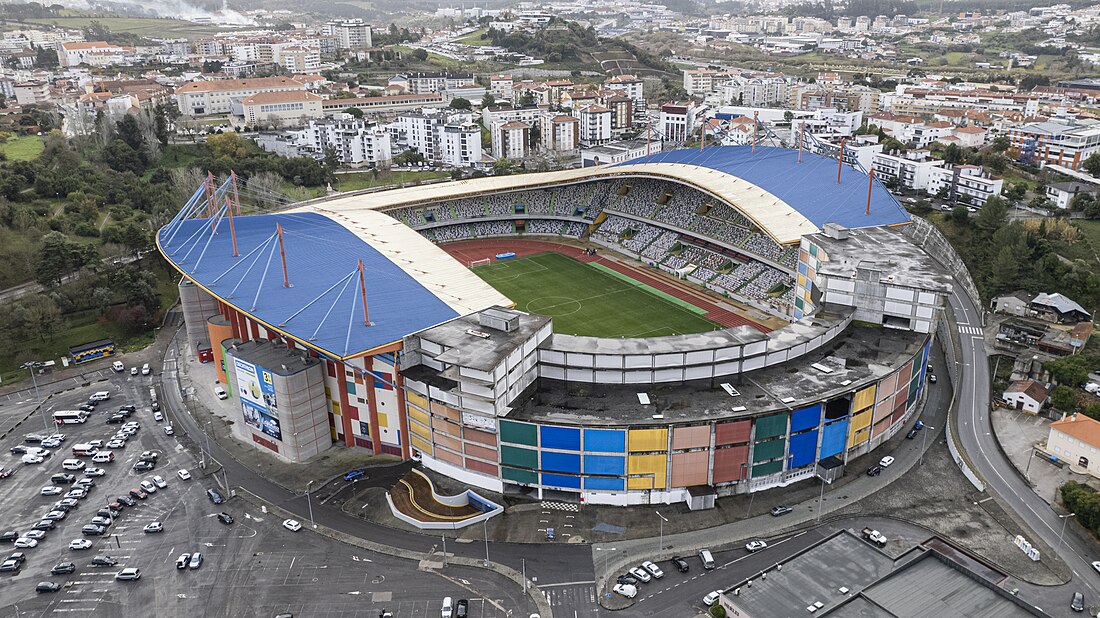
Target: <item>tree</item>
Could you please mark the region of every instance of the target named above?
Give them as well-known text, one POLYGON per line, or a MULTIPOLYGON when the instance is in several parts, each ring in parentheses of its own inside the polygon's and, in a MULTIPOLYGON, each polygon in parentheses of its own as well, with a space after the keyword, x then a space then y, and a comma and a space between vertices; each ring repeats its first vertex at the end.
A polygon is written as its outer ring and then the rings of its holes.
POLYGON ((104 149, 103 154, 104 160, 111 169, 121 172, 129 171, 141 175, 144 171, 145 165, 140 154, 121 139, 116 139, 104 149))
POLYGON ((1008 150, 1010 146, 1010 141, 1006 135, 999 135, 993 139, 990 145, 990 149, 996 152, 1002 153, 1008 150))
POLYGON ((957 225, 965 225, 969 223, 969 212, 965 206, 957 206, 952 209, 950 216, 952 221, 957 225))
POLYGON ((421 48, 416 48, 412 53, 412 57, 416 60, 421 62, 426 61, 429 55, 427 51, 421 48))
POLYGON ((1060 385, 1056 387, 1051 395, 1051 404, 1055 409, 1066 412, 1070 412, 1076 409, 1077 403, 1076 393, 1074 389, 1065 385, 1060 385))
POLYGON ((364 114, 360 108, 356 107, 349 107, 342 110, 342 111, 358 119, 362 118, 364 114))
POLYGON ((116 124, 116 129, 118 137, 134 150, 140 152, 144 144, 144 139, 142 130, 136 118, 131 114, 125 114, 116 124))
POLYGON ((1004 225, 1007 221, 1008 203, 1000 197, 994 196, 988 199, 983 207, 973 219, 977 227, 986 231, 991 234, 1004 225))
POLYGON ((247 146, 246 141, 235 132, 228 132, 208 137, 206 144, 211 153, 215 159, 225 157, 231 160, 244 159, 247 154, 247 146))
POLYGON ((1100 153, 1093 153, 1084 161, 1083 166, 1084 170, 1089 174, 1096 177, 1100 177, 1100 153))
POLYGON ((42 248, 38 255, 38 262, 36 266, 36 279, 45 286, 51 286, 59 284, 64 276, 88 264, 97 259, 98 255, 94 246, 77 243, 69 240, 67 236, 59 232, 54 231, 47 234, 43 237, 42 248))
POLYGON ((787 124, 791 123, 794 117, 794 114, 789 110, 788 110, 784 112, 784 120, 787 124))
POLYGON ((480 107, 483 108, 489 107, 495 104, 495 96, 491 93, 487 92, 483 97, 481 101, 480 107))
POLYGON ((50 297, 43 294, 36 294, 22 298, 11 307, 11 323, 16 330, 38 338, 42 342, 52 340, 54 335, 59 331, 63 323, 63 317, 57 305, 50 297))
POLYGON ((962 161, 963 155, 962 151, 957 144, 951 143, 943 150, 942 159, 947 163, 953 165, 960 163, 962 161))
POLYGON ((461 97, 457 97, 451 100, 450 106, 452 109, 461 110, 469 110, 473 107, 470 101, 461 97))

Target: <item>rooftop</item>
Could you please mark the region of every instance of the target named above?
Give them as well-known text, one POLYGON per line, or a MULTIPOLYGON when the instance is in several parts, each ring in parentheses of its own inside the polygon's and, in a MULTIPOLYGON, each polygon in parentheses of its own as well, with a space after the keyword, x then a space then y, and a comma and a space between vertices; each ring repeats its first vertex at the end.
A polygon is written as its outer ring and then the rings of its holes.
POLYGON ((322 97, 304 90, 291 90, 285 91, 263 92, 250 95, 241 100, 241 103, 245 105, 278 103, 308 101, 320 101, 322 97))
POLYGON ((849 237, 845 239, 832 238, 823 233, 810 235, 811 240, 825 251, 830 260, 822 262, 819 273, 839 277, 854 277, 859 270, 880 272, 880 282, 901 286, 951 293, 953 277, 927 253, 912 243, 898 230, 890 228, 868 228, 849 231, 849 237))
POLYGON ((481 324, 478 313, 464 316, 417 333, 418 337, 444 347, 445 351, 435 357, 438 362, 485 371, 492 371, 510 354, 541 329, 550 323, 551 317, 529 314, 501 307, 494 307, 480 312, 504 319, 516 318, 517 326, 514 330, 507 332, 481 324))
POLYGON ((1061 420, 1051 423, 1050 428, 1082 441, 1091 446, 1100 446, 1100 421, 1095 420, 1083 414, 1073 414, 1061 420))
POLYGON ((295 79, 284 77, 265 77, 261 78, 230 79, 220 80, 196 81, 180 86, 176 90, 177 94, 208 92, 218 92, 242 90, 259 90, 280 88, 285 89, 294 89, 305 90, 305 85, 295 79))
POLYGON ((289 349, 284 346, 265 339, 257 339, 244 342, 238 341, 230 346, 234 356, 260 366, 274 374, 284 376, 290 376, 320 363, 318 358, 309 356, 301 350, 289 349))

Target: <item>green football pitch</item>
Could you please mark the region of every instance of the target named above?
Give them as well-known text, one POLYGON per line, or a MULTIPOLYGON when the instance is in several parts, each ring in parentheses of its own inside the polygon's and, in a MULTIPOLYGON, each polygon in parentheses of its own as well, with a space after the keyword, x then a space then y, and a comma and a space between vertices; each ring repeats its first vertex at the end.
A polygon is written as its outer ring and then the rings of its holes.
POLYGON ((544 253, 474 267, 473 272, 493 287, 515 302, 519 310, 553 317, 554 331, 559 333, 601 337, 653 337, 703 332, 722 327, 701 316, 704 311, 663 292, 629 279, 607 268, 580 262, 564 255, 553 253, 544 253))

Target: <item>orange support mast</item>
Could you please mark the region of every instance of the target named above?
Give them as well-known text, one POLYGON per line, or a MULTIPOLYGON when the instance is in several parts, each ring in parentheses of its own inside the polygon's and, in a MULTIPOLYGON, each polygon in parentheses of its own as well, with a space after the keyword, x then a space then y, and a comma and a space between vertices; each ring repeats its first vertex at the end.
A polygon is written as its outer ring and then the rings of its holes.
POLYGON ((368 305, 365 284, 365 267, 361 259, 358 259, 358 265, 359 277, 363 303, 364 323, 367 327, 372 325, 369 320, 368 305))
POLYGON ((843 166, 843 159, 845 150, 846 138, 841 139, 839 154, 838 152, 838 163, 837 180, 837 184, 841 184, 841 174, 843 166))
POLYGON ((287 288, 291 287, 289 280, 284 245, 283 229, 281 224, 277 224, 277 230, 278 239, 283 271, 284 273, 284 287, 287 288))
POLYGON ((867 198, 865 215, 869 215, 870 213, 872 193, 873 188, 874 174, 874 168, 872 167, 869 172, 869 176, 868 193, 867 198))

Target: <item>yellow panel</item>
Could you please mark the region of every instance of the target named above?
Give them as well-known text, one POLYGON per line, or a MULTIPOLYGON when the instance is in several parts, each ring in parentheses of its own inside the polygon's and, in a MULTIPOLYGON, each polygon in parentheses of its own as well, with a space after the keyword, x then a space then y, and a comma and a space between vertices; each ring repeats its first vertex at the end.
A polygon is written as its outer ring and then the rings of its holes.
POLYGON ((628 457, 628 474, 633 475, 652 475, 652 482, 649 476, 628 479, 629 487, 642 489, 651 488, 662 489, 666 488, 667 455, 633 455, 628 457))
POLYGON ((870 410, 853 415, 850 425, 851 431, 857 431, 870 425, 872 417, 871 410, 870 410))
POLYGON ((426 410, 429 409, 429 405, 427 399, 420 395, 410 391, 406 391, 405 396, 407 402, 411 402, 426 410))
POLYGON ((385 413, 379 412, 377 416, 378 416, 378 423, 380 428, 389 428, 389 424, 388 415, 385 413))
POLYGON ((667 452, 668 446, 668 431, 666 427, 660 429, 630 430, 628 438, 628 450, 632 452, 647 451, 660 451, 667 452))
POLYGON ((868 427, 855 434, 850 434, 848 448, 850 449, 865 442, 870 438, 871 434, 870 428, 868 427))
POLYGON ((870 410, 861 414, 853 415, 850 427, 848 442, 848 449, 864 442, 870 437, 870 431, 866 430, 869 427, 872 415, 870 410))
POLYGON ((415 419, 424 425, 430 427, 429 415, 427 413, 415 408, 411 406, 407 406, 408 417, 415 419))
POLYGON ((411 435, 410 440, 412 446, 424 453, 433 454, 432 445, 427 441, 415 435, 411 435))
POLYGON ((799 286, 804 287, 802 288, 806 287, 806 282, 807 280, 805 276, 799 273, 797 282, 799 286))
POLYGON ((874 398, 876 390, 874 385, 873 385, 859 391, 855 395, 853 409, 857 410, 861 410, 874 404, 875 400, 874 398))
POLYGON ((341 415, 341 410, 340 403, 333 401, 332 404, 332 411, 334 415, 341 415))
POLYGON ((431 431, 430 429, 418 423, 414 422, 410 422, 409 425, 410 431, 423 437, 426 439, 430 439, 431 431))

